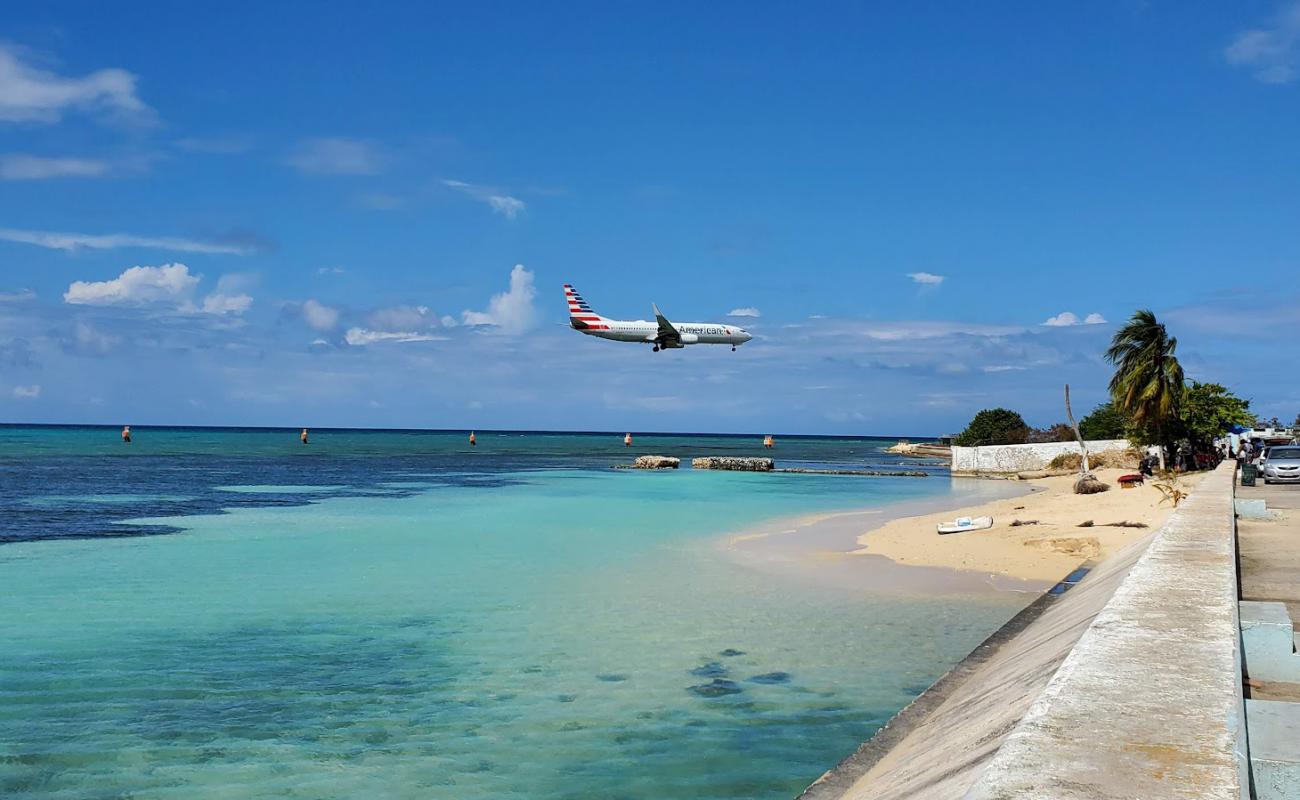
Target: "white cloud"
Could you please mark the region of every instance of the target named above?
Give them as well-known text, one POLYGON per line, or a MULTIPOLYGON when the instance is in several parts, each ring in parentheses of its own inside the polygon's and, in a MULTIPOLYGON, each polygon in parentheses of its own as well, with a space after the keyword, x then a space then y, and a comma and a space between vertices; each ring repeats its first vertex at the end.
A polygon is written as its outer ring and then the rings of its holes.
POLYGON ((1079 318, 1073 312, 1065 311, 1057 315, 1050 317, 1042 323, 1042 325, 1052 327, 1059 327, 1072 326, 1080 324, 1079 318))
POLYGON ((206 313, 221 315, 230 314, 238 315, 248 310, 253 302, 253 298, 242 290, 248 285, 248 279, 244 276, 236 274, 223 275, 219 280, 215 291, 203 299, 202 310, 206 313))
POLYGON ((35 299, 36 293, 30 289, 25 288, 21 290, 5 292, 0 290, 0 303, 15 302, 24 302, 35 299))
POLYGON ((73 351, 83 354, 104 355, 114 350, 121 341, 120 337, 115 336, 101 332, 83 321, 78 321, 74 327, 72 340, 67 344, 73 351))
POLYGON ((458 325, 458 324, 454 317, 449 315, 445 315, 441 317, 440 321, 443 327, 454 327, 458 325))
POLYGON ((112 234, 98 235, 58 232, 35 231, 7 228, 0 228, 0 240, 5 240, 72 252, 82 248, 91 249, 111 249, 133 247, 212 254, 228 254, 243 255, 251 252, 251 248, 238 245, 170 237, 148 237, 125 234, 112 234))
POLYGON ((734 317, 746 317, 757 318, 762 316, 758 308, 752 307, 741 307, 733 309, 727 313, 727 316, 734 317))
POLYGON ((109 163, 100 160, 68 157, 45 157, 22 154, 11 154, 0 157, 0 180, 38 180, 62 177, 102 177, 110 171, 109 163))
POLYGON ((915 283, 923 285, 939 285, 945 280, 945 276, 922 271, 922 272, 907 273, 907 276, 915 283))
POLYGON ((1258 81, 1270 84, 1284 84, 1293 82, 1299 74, 1297 69, 1300 58, 1300 2, 1292 2, 1281 10, 1270 26, 1247 30, 1236 35, 1223 52, 1228 63, 1251 70, 1258 81))
POLYGON ((36 384, 24 386, 15 386, 12 391, 12 395, 16 398, 21 399, 34 399, 39 398, 41 391, 41 386, 36 384))
POLYGON ((317 270, 317 275, 336 275, 343 274, 347 271, 340 267, 322 267, 317 270))
POLYGON ((411 342, 445 341, 446 337, 438 336, 410 331, 390 331, 372 330, 358 327, 354 327, 347 330, 345 334, 345 341, 352 346, 364 346, 384 342, 392 342, 396 343, 411 342))
POLYGON ((1027 369, 1027 367, 1022 365, 990 365, 982 367, 982 371, 986 373, 995 373, 1013 371, 1023 371, 1027 369))
POLYGON ((416 306, 404 305, 375 310, 368 315, 368 322, 371 327, 379 330, 400 331, 418 330, 439 327, 441 323, 437 314, 433 312, 426 306, 416 306))
POLYGON ((358 140, 339 137, 327 137, 304 140, 295 145, 285 162, 304 174, 329 175, 373 175, 381 171, 384 159, 371 144, 358 140))
POLYGON ((1089 314, 1081 320, 1077 315, 1069 311, 1064 311, 1059 314, 1049 318, 1041 324, 1050 327, 1064 327, 1080 325, 1087 325, 1102 324, 1106 323, 1106 319, 1100 314, 1096 312, 1089 314))
POLYGON ((325 305, 314 299, 309 299, 301 304, 300 310, 303 319, 313 329, 319 331, 326 331, 334 328, 337 324, 341 313, 336 309, 325 305))
POLYGON ((99 282, 77 281, 73 282, 63 296, 68 304, 104 306, 115 305, 141 305, 157 303, 169 303, 181 308, 188 307, 194 291, 200 280, 199 276, 190 274, 186 264, 174 263, 157 267, 137 266, 126 269, 118 278, 99 282))
POLYGON ((152 110, 140 100, 136 93, 136 75, 121 69, 102 69, 80 78, 64 77, 24 62, 27 52, 11 45, 0 44, 0 121, 43 123, 59 122, 65 112, 74 110, 96 115, 138 122, 148 121, 152 116, 152 110))
POLYGON ((856 334, 878 341, 920 340, 959 335, 987 337, 1000 337, 1024 332, 1024 328, 1019 326, 943 321, 915 320, 900 320, 891 322, 849 321, 821 324, 814 329, 823 335, 842 336, 846 334, 856 334))
POLYGON ((524 268, 522 264, 516 264, 512 270, 510 276, 510 286, 507 292, 495 295, 490 299, 487 311, 464 310, 462 317, 465 324, 473 326, 483 325, 494 326, 507 333, 518 333, 533 327, 536 317, 536 312, 533 303, 536 293, 533 274, 524 268))
POLYGON ((446 186, 464 193, 473 198, 487 204, 495 212, 511 220, 516 219, 517 215, 526 209, 526 205, 522 200, 504 193, 497 189, 490 187, 471 184, 463 181, 446 179, 441 182, 446 186))
POLYGON ((214 293, 204 298, 202 309, 205 313, 223 315, 228 313, 235 314, 241 314, 249 309, 254 299, 249 295, 245 294, 229 295, 214 293))

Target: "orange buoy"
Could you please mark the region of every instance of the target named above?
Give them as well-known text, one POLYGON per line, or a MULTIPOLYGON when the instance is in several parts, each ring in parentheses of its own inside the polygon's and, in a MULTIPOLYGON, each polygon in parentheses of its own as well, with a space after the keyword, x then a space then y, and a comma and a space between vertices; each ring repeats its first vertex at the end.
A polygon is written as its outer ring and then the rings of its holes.
POLYGON ((626 433, 623 441, 625 446, 630 446, 632 443, 632 438, 630 433, 626 433))
POLYGON ((764 448, 770 448, 774 447, 774 442, 773 437, 769 434, 764 437, 763 444, 764 448))
POLYGON ((121 435, 123 442, 128 444, 131 443, 131 433, 130 426, 128 425, 123 428, 121 435))
POLYGON ((305 445, 309 443, 308 429, 304 428, 301 432, 300 437, 301 443, 305 445))
POLYGON ((476 446, 476 437, 473 430, 469 436, 469 444, 472 446, 476 446))

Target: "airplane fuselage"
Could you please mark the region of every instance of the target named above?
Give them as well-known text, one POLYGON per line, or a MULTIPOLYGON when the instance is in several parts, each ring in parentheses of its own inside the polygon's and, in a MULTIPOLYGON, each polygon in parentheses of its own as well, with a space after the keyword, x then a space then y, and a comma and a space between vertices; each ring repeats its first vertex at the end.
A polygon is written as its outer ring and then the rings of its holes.
POLYGON ((652 306, 657 320, 616 320, 599 315, 587 304, 571 285, 565 283, 564 290, 572 328, 584 334, 615 341, 650 344, 655 352, 698 344, 714 344, 731 345, 733 352, 737 346, 751 340, 753 335, 738 326, 722 323, 675 323, 668 320, 653 303, 652 306))
MULTIPOLYGON (((633 321, 605 319, 583 327, 573 326, 585 334, 616 341, 646 343, 654 343, 660 331, 656 322, 637 320, 633 321)), ((748 341, 751 337, 747 332, 737 326, 718 323, 673 322, 673 326, 681 333, 681 346, 692 344, 717 344, 738 345, 748 341)))

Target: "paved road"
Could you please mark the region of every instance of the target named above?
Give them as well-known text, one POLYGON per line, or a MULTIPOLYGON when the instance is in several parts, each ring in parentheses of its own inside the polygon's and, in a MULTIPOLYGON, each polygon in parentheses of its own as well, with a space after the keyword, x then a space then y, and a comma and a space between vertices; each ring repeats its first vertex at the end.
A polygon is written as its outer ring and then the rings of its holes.
MULTIPOLYGON (((1241 600, 1283 601, 1288 607, 1294 627, 1300 622, 1300 484, 1277 484, 1266 486, 1260 479, 1254 487, 1237 486, 1237 499, 1264 499, 1269 509, 1279 512, 1279 518, 1271 520, 1238 519, 1238 536, 1241 600)), ((1254 698, 1300 701, 1300 685, 1271 684, 1255 687, 1251 694, 1254 698)))

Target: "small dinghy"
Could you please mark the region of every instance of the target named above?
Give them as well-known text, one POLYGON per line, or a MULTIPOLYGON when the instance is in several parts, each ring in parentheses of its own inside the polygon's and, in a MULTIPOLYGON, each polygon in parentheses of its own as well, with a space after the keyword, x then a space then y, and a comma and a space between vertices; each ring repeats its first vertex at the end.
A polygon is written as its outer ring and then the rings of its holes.
POLYGON ((952 522, 937 524, 937 530, 940 535, 992 528, 993 522, 993 517, 961 517, 952 522))

